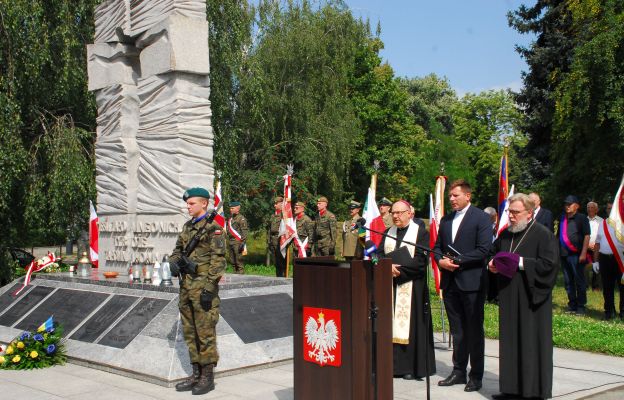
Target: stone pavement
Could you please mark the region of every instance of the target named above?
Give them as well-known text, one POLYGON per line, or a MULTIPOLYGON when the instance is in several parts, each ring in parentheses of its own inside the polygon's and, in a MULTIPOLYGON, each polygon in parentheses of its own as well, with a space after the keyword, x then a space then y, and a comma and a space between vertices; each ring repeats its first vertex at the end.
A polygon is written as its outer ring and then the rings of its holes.
MULTIPOLYGON (((293 365, 291 361, 270 368, 250 371, 234 375, 217 377, 216 390, 207 395, 194 397, 189 393, 178 393, 172 388, 168 388, 98 370, 71 364, 42 370, 26 371, 0 371, 0 382, 1 398, 16 400, 62 399, 118 400, 179 399, 199 398, 224 400, 245 399, 271 400, 293 400, 293 365)), ((591 399, 612 400, 624 398, 624 358, 568 350, 554 349, 554 380, 553 395, 555 399, 591 399)), ((437 386, 437 381, 449 374, 451 370, 451 353, 445 344, 438 342, 436 346, 437 374, 431 378, 431 399, 489 399, 491 395, 498 392, 498 341, 486 339, 486 353, 484 387, 480 392, 464 393, 462 384, 445 389, 437 386)), ((425 381, 409 381, 394 379, 394 399, 426 399, 425 381)), ((436 340, 441 340, 440 335, 436 335, 436 340)))

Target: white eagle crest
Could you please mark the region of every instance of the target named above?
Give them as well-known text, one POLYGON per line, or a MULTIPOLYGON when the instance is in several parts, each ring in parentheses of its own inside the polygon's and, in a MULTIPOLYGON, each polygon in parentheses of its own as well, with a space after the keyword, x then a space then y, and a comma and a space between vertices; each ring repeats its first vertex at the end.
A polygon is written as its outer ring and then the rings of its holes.
POLYGON ((329 361, 334 361, 335 357, 330 352, 335 349, 339 340, 338 329, 333 319, 325 323, 324 314, 319 312, 318 317, 319 325, 314 318, 310 317, 308 319, 305 326, 305 335, 308 345, 312 346, 314 350, 308 351, 308 356, 313 359, 321 365, 325 364, 329 361))

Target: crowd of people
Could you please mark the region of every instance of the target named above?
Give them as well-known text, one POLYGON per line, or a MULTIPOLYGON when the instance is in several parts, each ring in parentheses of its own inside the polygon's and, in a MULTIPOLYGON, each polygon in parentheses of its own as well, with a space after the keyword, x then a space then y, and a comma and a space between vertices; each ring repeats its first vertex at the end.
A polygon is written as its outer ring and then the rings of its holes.
MULTIPOLYGON (((605 319, 615 318, 614 292, 617 284, 620 292, 619 317, 623 318, 624 288, 613 251, 624 252, 624 246, 619 242, 613 247, 613 228, 597 215, 600 208, 594 201, 587 204, 588 216, 579 212, 580 201, 572 194, 564 199, 562 216, 555 222, 552 212, 542 207, 539 195, 517 193, 508 199, 508 227, 499 232, 497 211, 492 208, 482 210, 471 204, 472 189, 465 180, 457 180, 450 185, 448 195, 452 211, 441 219, 433 253, 441 274, 440 285, 453 343, 452 373, 438 383, 439 387, 463 384, 466 392, 481 390, 484 371, 484 306, 487 299, 499 304, 500 373, 500 392, 494 399, 552 398, 553 351, 552 336, 552 292, 561 265, 568 297, 568 312, 585 315, 587 298, 586 268, 600 277, 604 298, 605 319)), ((244 273, 243 257, 246 253, 247 223, 240 211, 240 202, 232 202, 225 230, 215 223, 206 219, 209 194, 204 188, 192 188, 183 194, 191 219, 186 223, 171 258, 172 265, 180 264, 181 287, 180 306, 185 337, 193 367, 193 375, 176 387, 179 391, 192 390, 195 395, 214 389, 213 369, 217 361, 215 328, 219 310, 218 281, 224 272, 226 249, 236 273, 244 273), (198 264, 194 273, 183 270, 185 256, 198 264), (199 246, 189 248, 193 237, 199 238, 199 246)), ((404 246, 409 254, 407 260, 392 264, 394 307, 392 329, 395 377, 416 380, 436 372, 431 313, 426 311, 428 291, 425 272, 429 264, 428 254, 420 249, 429 247, 429 235, 425 223, 414 215, 414 208, 406 200, 390 201, 383 197, 378 206, 386 228, 385 235, 379 247, 380 256, 385 258, 404 246)), ((349 205, 350 218, 340 224, 328 207, 328 198, 319 196, 314 221, 305 214, 305 203, 298 202, 293 206, 298 238, 293 244, 301 256, 334 256, 338 235, 342 236, 341 256, 349 260, 363 257, 363 245, 354 226, 360 218, 361 203, 352 200, 349 205)), ((275 212, 267 230, 267 245, 274 258, 277 276, 285 276, 287 263, 279 243, 283 197, 275 197, 274 202, 275 212)))

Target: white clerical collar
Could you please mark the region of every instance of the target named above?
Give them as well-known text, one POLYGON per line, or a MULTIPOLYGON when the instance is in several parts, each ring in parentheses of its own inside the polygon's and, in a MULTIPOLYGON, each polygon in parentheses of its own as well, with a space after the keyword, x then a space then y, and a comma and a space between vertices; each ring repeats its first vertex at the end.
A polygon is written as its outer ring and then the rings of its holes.
POLYGON ((468 205, 464 208, 460 210, 457 210, 456 212, 456 216, 458 215, 465 214, 470 206, 470 203, 468 203, 468 205))

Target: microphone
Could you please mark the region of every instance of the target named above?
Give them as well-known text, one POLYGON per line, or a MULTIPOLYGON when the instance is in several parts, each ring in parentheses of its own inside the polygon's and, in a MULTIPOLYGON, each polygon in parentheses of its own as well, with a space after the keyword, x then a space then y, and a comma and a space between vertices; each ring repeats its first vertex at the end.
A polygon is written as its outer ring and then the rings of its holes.
POLYGON ((378 263, 377 252, 378 248, 372 240, 367 240, 365 243, 364 255, 371 258, 371 262, 372 261, 375 266, 378 263))
POLYGON ((360 218, 359 218, 353 226, 351 231, 365 227, 366 221, 366 219, 362 217, 360 218))

